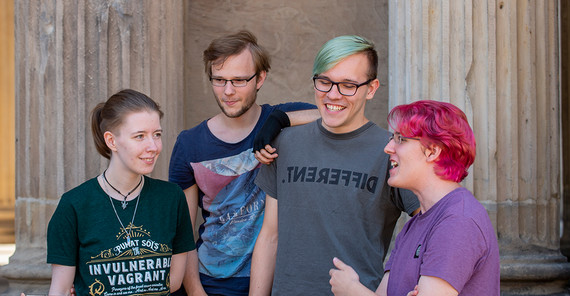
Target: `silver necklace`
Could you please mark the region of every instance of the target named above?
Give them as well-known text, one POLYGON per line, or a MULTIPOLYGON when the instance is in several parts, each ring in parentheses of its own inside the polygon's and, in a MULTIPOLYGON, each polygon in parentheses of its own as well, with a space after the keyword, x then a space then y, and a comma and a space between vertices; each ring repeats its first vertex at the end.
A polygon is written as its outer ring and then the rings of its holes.
POLYGON ((121 192, 110 183, 106 177, 106 169, 103 174, 103 177, 106 183, 114 190, 122 196, 125 198, 123 199, 125 200, 121 201, 122 207, 124 209, 126 209, 128 203, 127 200, 128 196, 136 190, 141 184, 143 180, 143 179, 142 175, 141 178, 137 185, 130 191, 126 194, 126 195, 121 192))
MULTIPOLYGON (((112 199, 109 194, 107 194, 115 214, 121 226, 125 233, 128 245, 130 242, 130 238, 132 234, 132 229, 134 221, 138 207, 138 205, 140 198, 140 193, 137 197, 137 201, 135 207, 135 208, 131 222, 128 226, 129 226, 129 230, 128 233, 118 214, 115 207, 113 202, 112 199)), ((106 193, 108 190, 107 185, 105 184, 106 193)))

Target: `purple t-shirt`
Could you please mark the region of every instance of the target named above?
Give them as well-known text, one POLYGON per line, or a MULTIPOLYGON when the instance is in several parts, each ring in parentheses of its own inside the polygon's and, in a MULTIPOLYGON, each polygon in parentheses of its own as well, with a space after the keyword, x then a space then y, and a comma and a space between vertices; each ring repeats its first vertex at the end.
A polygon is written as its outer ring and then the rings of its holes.
POLYGON ((418 283, 420 276, 432 276, 440 278, 446 281, 458 291, 460 295, 500 295, 500 264, 498 244, 494 229, 485 209, 467 189, 461 187, 449 193, 426 212, 418 214, 408 221, 396 239, 395 246, 386 265, 385 270, 390 272, 388 284, 388 295, 406 295, 418 283))

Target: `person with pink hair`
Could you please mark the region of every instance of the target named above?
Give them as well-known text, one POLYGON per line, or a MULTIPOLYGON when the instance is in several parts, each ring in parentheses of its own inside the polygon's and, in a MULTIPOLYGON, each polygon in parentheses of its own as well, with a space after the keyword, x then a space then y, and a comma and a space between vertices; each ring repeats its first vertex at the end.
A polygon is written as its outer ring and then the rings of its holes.
POLYGON ((420 202, 420 212, 408 221, 398 236, 385 268, 385 274, 375 293, 367 289, 360 283, 358 274, 350 267, 337 258, 332 259, 336 268, 330 270, 332 292, 336 295, 421 295, 500 295, 500 264, 498 244, 493 226, 486 211, 469 190, 459 184, 468 174, 468 169, 474 162, 476 151, 475 137, 464 113, 457 107, 449 103, 427 100, 404 105, 397 106, 389 113, 388 122, 394 133, 384 150, 390 157, 391 168, 388 182, 390 186, 409 189, 416 194, 420 202))

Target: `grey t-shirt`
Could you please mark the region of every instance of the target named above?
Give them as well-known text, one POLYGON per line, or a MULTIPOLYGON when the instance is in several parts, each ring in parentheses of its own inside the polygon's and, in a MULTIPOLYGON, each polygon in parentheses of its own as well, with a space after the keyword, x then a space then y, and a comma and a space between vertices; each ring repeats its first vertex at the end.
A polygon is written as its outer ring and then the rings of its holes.
POLYGON ((255 183, 270 196, 278 200, 278 225, 279 239, 272 295, 331 295, 328 270, 333 267, 332 258, 337 257, 353 267, 359 275, 362 283, 372 290, 376 289, 383 275, 383 260, 389 245, 395 224, 402 211, 410 214, 420 206, 412 192, 395 190, 386 184, 389 160, 383 149, 389 140, 389 133, 371 122, 352 132, 344 134, 335 134, 326 130, 319 120, 313 123, 284 129, 274 144, 280 156, 269 166, 262 166, 255 183))

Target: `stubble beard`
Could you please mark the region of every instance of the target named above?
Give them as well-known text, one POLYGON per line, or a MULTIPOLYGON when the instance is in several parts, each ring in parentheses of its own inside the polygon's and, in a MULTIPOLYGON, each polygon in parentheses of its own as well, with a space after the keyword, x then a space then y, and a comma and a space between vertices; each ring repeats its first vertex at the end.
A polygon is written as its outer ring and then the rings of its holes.
POLYGON ((256 96, 254 96, 252 100, 247 101, 247 105, 243 105, 241 109, 234 113, 229 113, 226 109, 221 101, 222 100, 217 99, 216 101, 223 114, 229 118, 237 118, 242 116, 243 115, 252 107, 256 100, 256 96))

